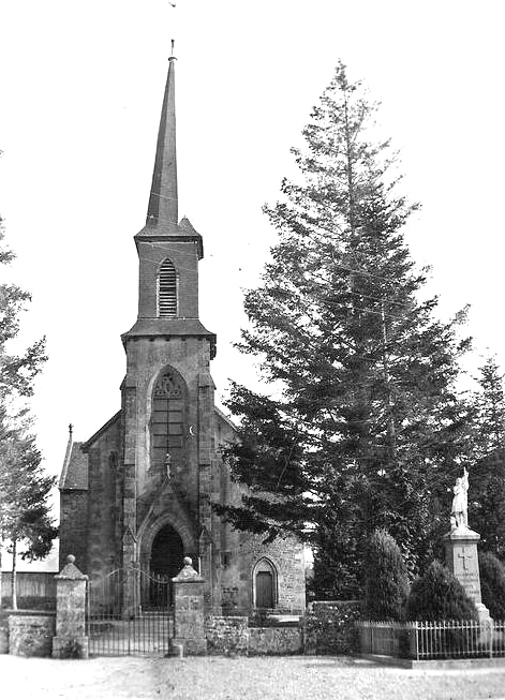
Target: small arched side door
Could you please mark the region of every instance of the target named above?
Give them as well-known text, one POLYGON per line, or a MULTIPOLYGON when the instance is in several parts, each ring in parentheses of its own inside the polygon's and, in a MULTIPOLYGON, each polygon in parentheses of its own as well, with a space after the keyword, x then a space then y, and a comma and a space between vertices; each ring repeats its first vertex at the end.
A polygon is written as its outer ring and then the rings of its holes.
POLYGON ((270 560, 264 558, 259 560, 254 569, 253 578, 254 600, 254 607, 262 609, 272 609, 276 607, 277 603, 277 573, 274 566, 270 560))

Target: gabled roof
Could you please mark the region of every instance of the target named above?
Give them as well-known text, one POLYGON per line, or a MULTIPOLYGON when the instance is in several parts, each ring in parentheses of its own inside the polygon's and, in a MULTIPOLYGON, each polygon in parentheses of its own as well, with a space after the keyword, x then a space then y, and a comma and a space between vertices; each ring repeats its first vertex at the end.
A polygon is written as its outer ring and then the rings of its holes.
POLYGON ((87 451, 88 448, 100 437, 121 417, 121 409, 110 419, 97 431, 84 443, 82 443, 82 447, 83 451, 87 451))
POLYGON ((72 442, 72 434, 70 434, 59 484, 60 491, 67 491, 88 490, 88 458, 87 451, 91 445, 105 433, 121 416, 121 410, 108 421, 90 438, 85 442, 72 442))
POLYGON ((222 420, 224 422, 235 432, 237 431, 237 427, 227 415, 216 406, 215 405, 214 410, 214 411, 218 418, 222 420))
MULTIPOLYGON (((121 411, 119 411, 86 442, 72 442, 71 435, 68 443, 59 483, 59 487, 60 491, 75 491, 88 489, 88 458, 87 451, 91 445, 105 433, 121 416, 121 411)), ((218 408, 214 406, 214 412, 217 418, 235 433, 237 428, 229 418, 218 408)))
POLYGON ((80 442, 75 442, 67 453, 60 478, 59 485, 59 490, 88 490, 88 457, 82 450, 84 443, 80 442))

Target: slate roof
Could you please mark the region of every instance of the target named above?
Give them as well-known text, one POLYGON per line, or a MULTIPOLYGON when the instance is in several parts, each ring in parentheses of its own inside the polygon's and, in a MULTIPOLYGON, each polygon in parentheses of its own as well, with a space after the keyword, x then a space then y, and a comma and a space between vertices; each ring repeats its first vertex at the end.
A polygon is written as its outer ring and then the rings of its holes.
POLYGON ((223 421, 226 424, 235 432, 237 431, 237 427, 229 417, 222 411, 216 406, 214 408, 215 413, 219 419, 223 421))
POLYGON ((81 450, 84 443, 75 441, 67 451, 59 483, 59 490, 88 490, 88 456, 81 450))

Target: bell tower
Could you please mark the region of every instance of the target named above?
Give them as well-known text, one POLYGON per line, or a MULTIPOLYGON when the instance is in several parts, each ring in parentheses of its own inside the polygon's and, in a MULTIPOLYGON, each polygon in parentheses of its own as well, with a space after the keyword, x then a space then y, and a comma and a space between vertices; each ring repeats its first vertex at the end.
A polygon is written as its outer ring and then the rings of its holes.
POLYGON ((175 59, 172 48, 162 108, 146 224, 134 238, 139 260, 138 316, 134 325, 122 338, 127 360, 127 371, 122 386, 122 456, 123 478, 122 509, 122 565, 126 566, 133 561, 148 566, 152 558, 152 548, 160 532, 171 528, 180 537, 185 554, 198 556, 203 563, 209 559, 208 552, 201 551, 203 541, 212 546, 202 534, 211 531, 210 489, 212 448, 212 420, 214 409, 214 387, 209 367, 216 350, 216 337, 201 324, 198 315, 198 263, 203 257, 203 239, 186 217, 178 221, 178 200, 175 98, 175 59))

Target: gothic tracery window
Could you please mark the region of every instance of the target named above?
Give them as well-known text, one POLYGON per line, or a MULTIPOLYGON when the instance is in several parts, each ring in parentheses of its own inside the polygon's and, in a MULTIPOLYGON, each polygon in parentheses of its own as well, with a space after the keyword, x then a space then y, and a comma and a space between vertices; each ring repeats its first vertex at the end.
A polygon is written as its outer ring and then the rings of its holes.
POLYGON ((178 312, 177 287, 177 273, 175 268, 170 259, 166 258, 160 266, 158 280, 158 312, 160 317, 176 317, 178 312))
POLYGON ((161 373, 156 382, 153 393, 151 419, 151 458, 152 466, 161 469, 168 464, 173 466, 180 462, 184 436, 183 426, 184 422, 184 382, 177 372, 169 368, 161 373))

